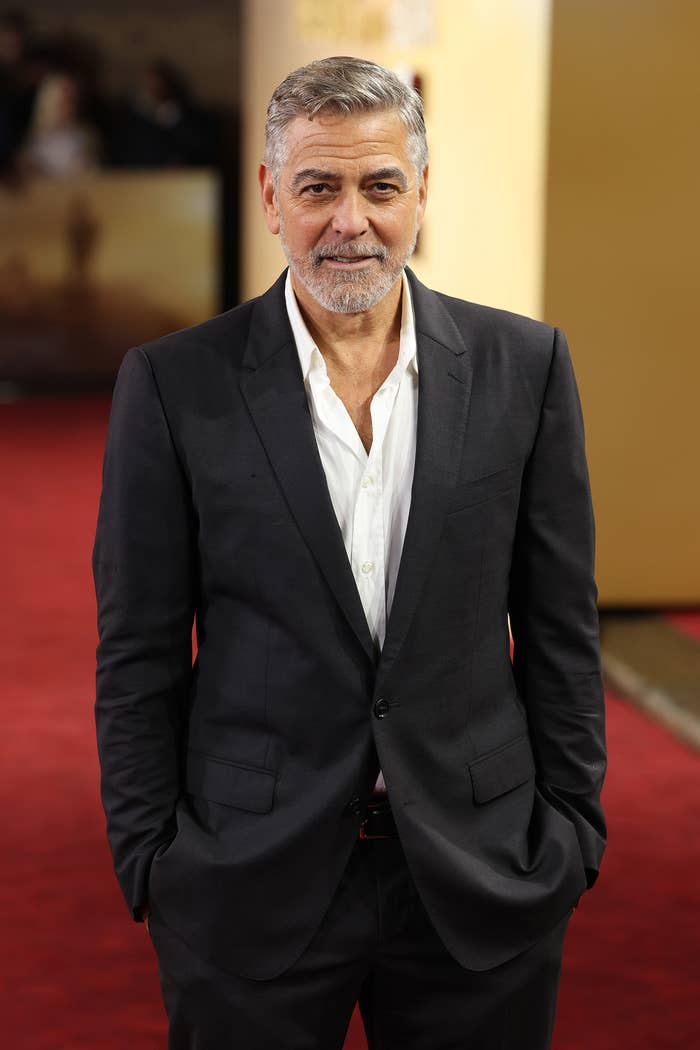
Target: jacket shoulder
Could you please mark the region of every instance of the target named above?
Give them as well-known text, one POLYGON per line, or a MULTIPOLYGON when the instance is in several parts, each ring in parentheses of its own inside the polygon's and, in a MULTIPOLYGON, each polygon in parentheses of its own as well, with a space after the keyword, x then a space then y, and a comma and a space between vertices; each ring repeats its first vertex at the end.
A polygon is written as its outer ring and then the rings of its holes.
POLYGON ((540 350, 547 356, 551 355, 555 332, 553 326, 525 315, 457 298, 437 292, 438 297, 460 331, 464 333, 471 333, 472 338, 482 338, 491 343, 509 343, 515 348, 519 346, 532 352, 540 350))
POLYGON ((201 368, 207 362, 224 356, 229 364, 239 363, 245 348, 253 312, 259 297, 248 301, 198 324, 169 333, 135 348, 143 353, 148 359, 155 373, 165 369, 176 372, 191 367, 201 368))

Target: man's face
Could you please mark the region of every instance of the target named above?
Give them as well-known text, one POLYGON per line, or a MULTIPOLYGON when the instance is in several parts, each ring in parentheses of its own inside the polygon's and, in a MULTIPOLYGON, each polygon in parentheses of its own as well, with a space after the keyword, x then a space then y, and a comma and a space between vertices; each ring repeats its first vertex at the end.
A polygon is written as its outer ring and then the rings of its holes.
POLYGON ((292 274, 295 291, 303 303, 306 293, 327 310, 348 314, 369 311, 386 297, 413 252, 425 209, 428 169, 418 178, 409 153, 406 130, 396 113, 380 112, 347 116, 298 117, 287 127, 287 153, 275 191, 270 171, 261 164, 260 177, 266 221, 271 232, 279 234, 292 274))

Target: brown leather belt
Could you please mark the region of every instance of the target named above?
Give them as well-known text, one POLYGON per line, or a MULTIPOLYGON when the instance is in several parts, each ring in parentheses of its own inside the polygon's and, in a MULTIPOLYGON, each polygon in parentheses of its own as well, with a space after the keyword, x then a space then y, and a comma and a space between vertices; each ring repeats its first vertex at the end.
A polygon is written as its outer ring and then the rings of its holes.
POLYGON ((359 838, 364 840, 375 839, 397 838, 398 835, 395 822, 388 799, 385 797, 372 799, 367 804, 366 811, 360 826, 359 838))

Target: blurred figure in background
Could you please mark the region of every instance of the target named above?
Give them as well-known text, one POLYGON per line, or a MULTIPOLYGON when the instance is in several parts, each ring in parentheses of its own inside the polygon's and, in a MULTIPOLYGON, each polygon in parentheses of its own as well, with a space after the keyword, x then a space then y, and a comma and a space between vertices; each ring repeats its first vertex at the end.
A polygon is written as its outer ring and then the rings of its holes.
POLYGON ((117 109, 110 148, 110 161, 118 166, 143 168, 193 166, 211 164, 215 155, 214 140, 208 115, 195 104, 183 78, 169 62, 159 58, 147 66, 135 88, 117 109))
POLYGON ((7 171, 11 166, 17 150, 28 128, 35 100, 37 86, 36 71, 31 55, 31 44, 32 34, 30 21, 26 15, 19 11, 6 11, 0 15, 0 172, 7 171))
POLYGON ((50 74, 43 81, 37 94, 28 134, 19 156, 19 166, 22 171, 50 176, 69 177, 81 174, 96 167, 100 156, 100 142, 98 132, 83 116, 82 101, 83 95, 79 79, 73 72, 63 71, 50 74))

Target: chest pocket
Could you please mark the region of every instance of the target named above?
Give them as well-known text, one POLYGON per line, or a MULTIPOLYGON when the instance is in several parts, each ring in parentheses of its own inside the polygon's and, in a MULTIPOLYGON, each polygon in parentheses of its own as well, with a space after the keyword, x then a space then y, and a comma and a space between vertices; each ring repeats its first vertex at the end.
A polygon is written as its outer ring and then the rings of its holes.
POLYGON ((497 470, 468 481, 457 483, 453 491, 448 510, 448 515, 494 498, 519 487, 521 478, 521 465, 518 461, 497 470))

